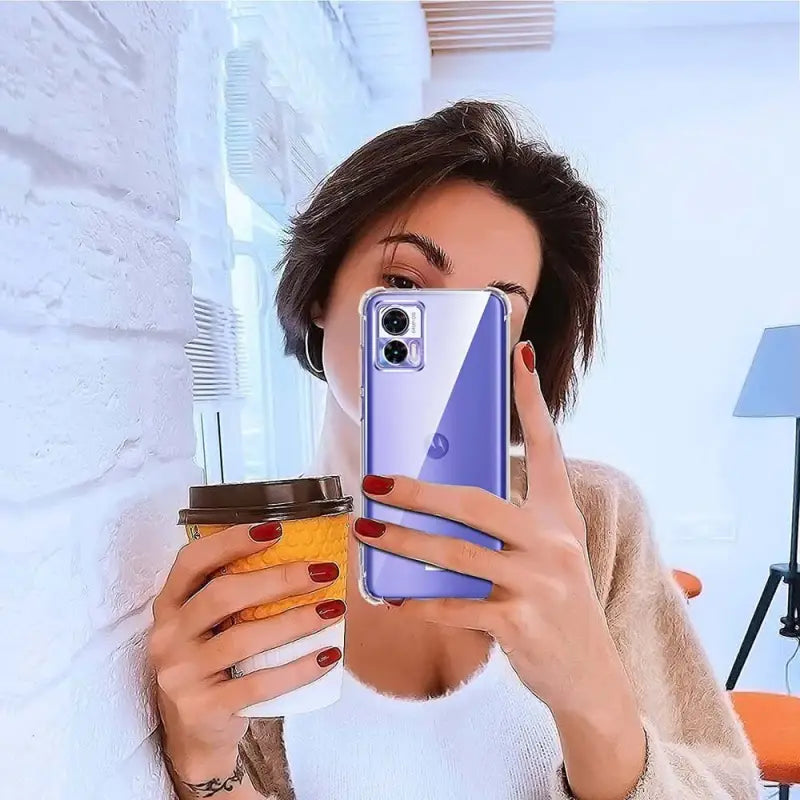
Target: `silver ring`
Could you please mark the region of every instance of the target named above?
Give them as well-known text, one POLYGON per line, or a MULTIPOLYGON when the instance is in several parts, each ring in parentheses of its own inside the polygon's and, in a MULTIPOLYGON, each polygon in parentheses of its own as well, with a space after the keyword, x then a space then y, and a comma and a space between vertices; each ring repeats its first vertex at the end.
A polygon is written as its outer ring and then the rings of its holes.
POLYGON ((319 369, 314 365, 310 355, 309 344, 309 337, 310 327, 306 329, 304 340, 305 350, 305 355, 308 363, 310 367, 315 373, 319 374, 323 374, 323 369, 319 369))

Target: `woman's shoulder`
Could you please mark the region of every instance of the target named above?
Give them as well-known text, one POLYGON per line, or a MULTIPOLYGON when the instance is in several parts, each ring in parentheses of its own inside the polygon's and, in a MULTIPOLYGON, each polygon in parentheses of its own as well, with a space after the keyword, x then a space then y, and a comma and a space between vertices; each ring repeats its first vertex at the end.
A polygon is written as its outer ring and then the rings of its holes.
POLYGON ((641 491, 635 481, 625 472, 605 462, 581 459, 567 459, 567 467, 576 501, 603 500, 616 508, 631 511, 638 509, 644 510, 645 504, 641 491))
MULTIPOLYGON (((627 510, 645 509, 645 505, 641 491, 633 479, 625 472, 607 463, 593 460, 568 458, 566 462, 568 474, 576 501, 583 511, 583 505, 592 505, 601 504, 605 507, 617 509, 623 507, 627 510)), ((525 493, 526 479, 525 462, 523 456, 512 456, 511 472, 512 480, 512 498, 520 499, 525 493)))

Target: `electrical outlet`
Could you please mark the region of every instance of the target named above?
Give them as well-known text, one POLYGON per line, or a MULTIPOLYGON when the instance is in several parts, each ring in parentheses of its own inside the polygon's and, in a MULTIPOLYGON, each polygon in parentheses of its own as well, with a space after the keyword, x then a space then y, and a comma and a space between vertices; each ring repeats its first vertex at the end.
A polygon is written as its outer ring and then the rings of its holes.
POLYGON ((737 527, 735 518, 730 515, 696 514, 682 515, 675 518, 672 526, 673 538, 678 541, 711 542, 725 542, 729 543, 736 542, 738 537, 737 527))

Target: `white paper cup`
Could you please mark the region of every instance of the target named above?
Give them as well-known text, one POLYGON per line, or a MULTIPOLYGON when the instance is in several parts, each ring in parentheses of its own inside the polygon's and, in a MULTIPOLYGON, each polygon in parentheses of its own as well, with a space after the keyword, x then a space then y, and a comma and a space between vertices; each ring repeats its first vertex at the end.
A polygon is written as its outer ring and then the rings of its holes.
MULTIPOLYGON (((341 697, 343 674, 343 660, 341 660, 326 673, 311 683, 293 690, 276 698, 252 705, 239 712, 240 717, 278 717, 320 709, 332 704, 341 697)), ((247 659, 233 667, 232 674, 237 677, 261 669, 283 665, 315 651, 333 646, 338 647, 344 653, 345 623, 342 619, 332 626, 291 643, 273 649, 247 659)))

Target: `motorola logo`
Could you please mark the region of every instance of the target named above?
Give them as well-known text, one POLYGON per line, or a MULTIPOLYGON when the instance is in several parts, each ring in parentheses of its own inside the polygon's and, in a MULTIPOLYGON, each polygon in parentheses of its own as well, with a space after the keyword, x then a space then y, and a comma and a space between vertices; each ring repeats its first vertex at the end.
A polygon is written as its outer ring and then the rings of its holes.
POLYGON ((432 438, 428 451, 428 456, 433 459, 440 459, 444 457, 449 450, 449 441, 442 433, 436 433, 432 438))

